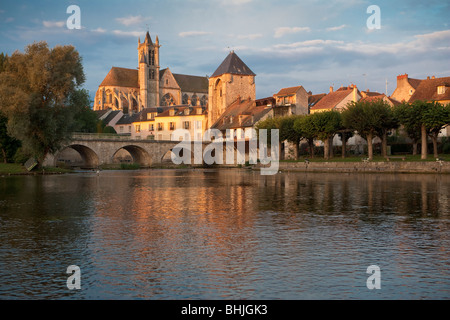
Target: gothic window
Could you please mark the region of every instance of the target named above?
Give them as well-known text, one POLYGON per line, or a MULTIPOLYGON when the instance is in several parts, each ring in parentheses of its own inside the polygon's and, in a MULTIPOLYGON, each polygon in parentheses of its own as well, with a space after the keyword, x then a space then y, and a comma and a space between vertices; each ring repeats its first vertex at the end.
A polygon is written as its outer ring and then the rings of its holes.
POLYGON ((173 97, 170 93, 168 93, 162 97, 161 100, 161 106, 170 106, 175 104, 175 101, 173 97))
POLYGON ((155 78, 155 70, 151 69, 153 70, 150 70, 149 75, 149 79, 154 80, 155 78))
POLYGON ((186 94, 184 94, 182 100, 182 104, 188 104, 189 98, 190 97, 186 94))
POLYGON ((151 50, 149 51, 149 55, 150 59, 149 57, 150 63, 150 65, 154 65, 155 63, 155 55, 153 50, 151 50))
POLYGON ((205 107, 207 103, 207 99, 206 95, 203 95, 200 101, 200 105, 204 107, 204 105, 205 107))
POLYGON ((138 105, 135 99, 133 97, 132 100, 132 107, 133 113, 138 113, 138 105))
POLYGON ((191 104, 192 106, 196 106, 197 104, 198 99, 197 95, 194 94, 191 99, 191 104))

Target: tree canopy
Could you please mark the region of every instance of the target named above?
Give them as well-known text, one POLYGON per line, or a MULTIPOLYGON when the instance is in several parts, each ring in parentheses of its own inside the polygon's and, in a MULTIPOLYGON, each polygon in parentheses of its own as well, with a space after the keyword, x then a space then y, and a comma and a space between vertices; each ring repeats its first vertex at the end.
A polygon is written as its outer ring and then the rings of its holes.
POLYGON ((24 149, 41 163, 49 152, 54 153, 70 138, 71 132, 77 128, 77 122, 73 120, 79 110, 89 105, 89 99, 87 91, 79 89, 85 80, 81 57, 73 46, 57 46, 50 49, 46 42, 36 42, 27 46, 24 53, 16 51, 8 59, 7 63, 3 65, 3 70, 0 74, 0 109, 8 120, 7 127, 11 136, 21 141, 24 149))

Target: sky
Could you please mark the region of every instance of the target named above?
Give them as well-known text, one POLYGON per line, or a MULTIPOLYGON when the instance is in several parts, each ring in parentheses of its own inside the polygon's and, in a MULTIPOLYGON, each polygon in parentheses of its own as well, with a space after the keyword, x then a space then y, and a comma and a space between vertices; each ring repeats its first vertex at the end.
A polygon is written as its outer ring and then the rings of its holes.
POLYGON ((356 84, 360 90, 369 90, 392 94, 396 87, 396 76, 407 73, 411 78, 423 79, 429 76, 450 76, 450 1, 382 0, 373 1, 357 0, 302 1, 294 0, 126 0, 86 0, 70 1, 60 0, 22 1, 1 0, 0 5, 0 51, 10 55, 17 50, 23 52, 27 45, 36 41, 45 41, 52 47, 59 45, 74 45, 82 56, 86 81, 83 86, 93 98, 99 85, 112 67, 138 68, 137 38, 143 40, 148 30, 153 40, 159 36, 161 69, 168 67, 174 73, 204 76, 211 76, 232 49, 256 75, 256 98, 270 97, 282 88, 301 85, 314 94, 329 92, 330 86, 338 87, 356 84), (80 7, 81 29, 69 29, 66 22, 72 14, 66 11, 71 4, 80 7), (379 6, 380 20, 373 20, 374 11, 367 9, 373 5, 379 6), (370 27, 374 21, 379 23, 379 29, 370 27))

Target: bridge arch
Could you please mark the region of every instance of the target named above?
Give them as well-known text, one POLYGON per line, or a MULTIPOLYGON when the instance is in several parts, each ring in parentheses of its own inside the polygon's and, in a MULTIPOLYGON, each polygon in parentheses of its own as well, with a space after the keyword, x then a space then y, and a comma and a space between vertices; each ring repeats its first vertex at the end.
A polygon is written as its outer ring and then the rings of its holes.
POLYGON ((147 167, 151 166, 152 162, 151 156, 149 154, 144 148, 134 145, 126 145, 117 150, 116 151, 112 156, 111 161, 117 153, 121 150, 123 149, 127 151, 131 156, 133 160, 134 163, 138 164, 142 167, 147 167))
MULTIPOLYGON (((90 148, 86 146, 79 144, 74 144, 68 146, 59 152, 58 155, 61 155, 64 151, 68 149, 72 149, 76 151, 80 155, 83 162, 84 163, 80 165, 80 167, 87 168, 97 168, 99 165, 99 158, 96 152, 90 148)), ((56 156, 54 166, 57 166, 59 161, 61 161, 60 157, 56 156)))

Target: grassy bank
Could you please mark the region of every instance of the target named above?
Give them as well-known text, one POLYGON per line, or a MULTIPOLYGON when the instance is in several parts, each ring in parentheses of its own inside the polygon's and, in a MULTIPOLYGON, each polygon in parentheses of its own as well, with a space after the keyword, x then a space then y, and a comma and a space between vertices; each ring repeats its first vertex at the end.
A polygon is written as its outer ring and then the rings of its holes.
POLYGON ((52 174, 69 173, 74 171, 70 169, 50 167, 43 167, 45 168, 39 170, 37 169, 32 170, 31 172, 27 171, 25 167, 19 164, 11 163, 3 164, 5 163, 0 163, 0 175, 11 175, 34 174, 52 174))

